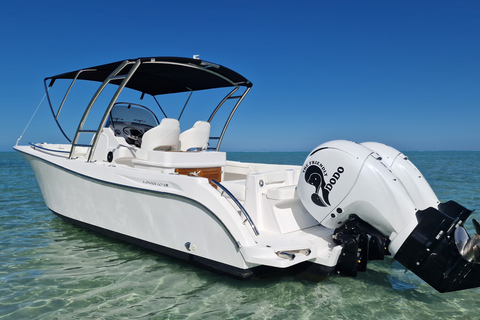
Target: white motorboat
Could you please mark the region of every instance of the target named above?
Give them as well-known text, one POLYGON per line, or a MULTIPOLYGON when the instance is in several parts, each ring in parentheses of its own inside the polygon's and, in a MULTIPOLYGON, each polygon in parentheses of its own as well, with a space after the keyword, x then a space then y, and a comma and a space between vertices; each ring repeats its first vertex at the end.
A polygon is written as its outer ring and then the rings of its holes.
POLYGON ((335 275, 353 276, 367 268, 367 261, 390 255, 439 291, 452 291, 480 286, 479 247, 478 234, 471 238, 462 226, 472 212, 452 201, 440 203, 421 173, 401 152, 380 143, 356 143, 348 141, 332 141, 320 145, 309 154, 303 166, 248 163, 229 161, 220 146, 233 115, 253 84, 239 74, 223 66, 198 59, 170 57, 150 57, 121 61, 74 71, 46 78, 45 86, 52 115, 67 143, 32 143, 13 147, 28 160, 35 173, 47 207, 62 218, 81 226, 181 259, 217 272, 244 279, 285 271, 300 272, 308 271, 322 276, 335 275), (211 108, 190 108, 190 98, 208 91, 223 94, 211 108), (64 115, 69 107, 81 112, 74 128, 64 126, 64 115), (51 87, 63 82, 65 91, 54 108, 51 87), (76 90, 91 88, 95 88, 82 107, 76 90), (180 94, 186 100, 167 111, 180 94), (184 119, 189 111, 201 113, 205 114, 184 119))

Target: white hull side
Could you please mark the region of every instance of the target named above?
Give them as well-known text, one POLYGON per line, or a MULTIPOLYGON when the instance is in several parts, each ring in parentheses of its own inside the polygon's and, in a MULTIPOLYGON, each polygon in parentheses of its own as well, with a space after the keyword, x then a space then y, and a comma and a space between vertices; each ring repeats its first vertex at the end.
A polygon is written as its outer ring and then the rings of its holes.
MULTIPOLYGON (((78 174, 36 157, 26 156, 30 163, 35 173, 46 204, 53 212, 70 219, 89 225, 111 231, 120 235, 169 248, 187 254, 197 256, 239 269, 248 269, 255 265, 246 263, 239 249, 237 241, 242 245, 250 242, 244 237, 238 237, 239 231, 236 236, 232 235, 212 212, 204 205, 196 201, 177 194, 171 194, 108 183, 78 174), (190 242, 190 250, 185 246, 190 242)), ((172 176, 178 178, 189 178, 187 177, 172 176)), ((196 188, 202 188, 201 183, 196 188)), ((76 160, 63 160, 72 162, 76 160)), ((240 223, 240 227, 246 228, 240 223)))
MULTIPOLYGON (((77 224, 132 243, 201 265, 211 270, 241 278, 247 278, 283 270, 302 264, 299 268, 290 269, 294 274, 307 266, 312 273, 328 275, 333 273, 342 248, 334 243, 331 236, 333 230, 316 225, 284 233, 270 232, 262 228, 259 235, 255 235, 252 227, 247 223, 236 207, 204 178, 173 174, 159 168, 145 169, 100 161, 86 162, 84 158, 71 159, 25 146, 18 146, 14 148, 23 154, 33 168, 47 207, 57 214, 77 224), (295 259, 287 259, 278 255, 279 252, 297 252, 295 259)), ((295 220, 294 209, 276 212, 275 205, 262 214, 274 210, 284 224, 295 220)))

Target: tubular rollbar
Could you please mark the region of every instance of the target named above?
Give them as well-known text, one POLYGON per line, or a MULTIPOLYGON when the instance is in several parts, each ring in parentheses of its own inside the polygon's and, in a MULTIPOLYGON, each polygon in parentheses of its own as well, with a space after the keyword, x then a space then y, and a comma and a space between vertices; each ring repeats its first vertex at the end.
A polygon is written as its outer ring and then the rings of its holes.
POLYGON ((133 65, 126 76, 120 76, 124 78, 121 84, 120 84, 108 106, 106 111, 97 130, 97 132, 94 138, 88 159, 88 162, 90 162, 92 158, 96 148, 100 135, 100 133, 107 120, 109 115, 119 96, 128 82, 141 64, 141 60, 139 58, 133 65))
POLYGON ((82 131, 86 120, 89 114, 91 109, 99 96, 103 91, 107 85, 128 63, 129 65, 129 61, 124 61, 121 65, 116 68, 110 75, 101 85, 97 90, 94 96, 93 96, 86 109, 79 124, 73 141, 72 142, 72 146, 69 158, 72 159, 75 151, 76 146, 77 146, 80 134, 82 131))

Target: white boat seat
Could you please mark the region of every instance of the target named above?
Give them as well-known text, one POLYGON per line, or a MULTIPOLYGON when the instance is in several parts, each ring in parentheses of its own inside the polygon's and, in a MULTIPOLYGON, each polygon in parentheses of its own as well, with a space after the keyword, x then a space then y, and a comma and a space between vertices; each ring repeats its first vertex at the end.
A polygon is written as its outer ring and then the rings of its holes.
POLYGON ((158 150, 168 151, 169 150, 176 150, 178 144, 180 132, 180 125, 178 119, 167 118, 163 118, 159 125, 149 130, 143 135, 141 148, 137 151, 136 156, 138 159, 147 160, 148 153, 149 151, 158 150))
POLYGON ((178 149, 181 151, 187 151, 191 149, 199 150, 203 150, 207 149, 209 140, 211 126, 209 122, 205 121, 197 121, 193 127, 181 133, 179 137, 178 149))

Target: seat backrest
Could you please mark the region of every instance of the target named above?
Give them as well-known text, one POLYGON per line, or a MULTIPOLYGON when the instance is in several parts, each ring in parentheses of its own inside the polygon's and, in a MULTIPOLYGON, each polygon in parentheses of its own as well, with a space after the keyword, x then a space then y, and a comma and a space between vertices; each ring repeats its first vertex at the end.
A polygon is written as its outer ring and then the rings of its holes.
POLYGON ((179 138, 179 142, 178 149, 182 151, 186 151, 193 148, 197 150, 203 150, 207 149, 209 140, 211 126, 209 122, 205 121, 197 121, 192 128, 189 129, 180 134, 179 138))
POLYGON ((176 150, 178 144, 180 132, 180 125, 178 119, 167 118, 163 118, 159 125, 149 130, 143 135, 142 140, 142 144, 140 150, 138 150, 136 155, 138 159, 146 160, 149 151, 158 150, 176 150))

